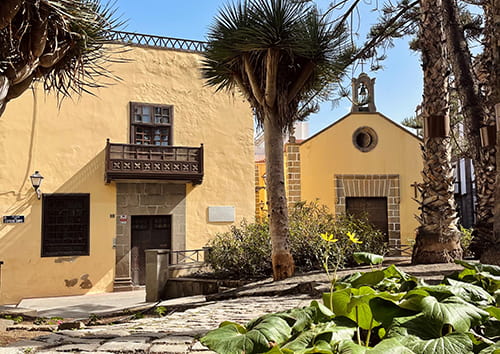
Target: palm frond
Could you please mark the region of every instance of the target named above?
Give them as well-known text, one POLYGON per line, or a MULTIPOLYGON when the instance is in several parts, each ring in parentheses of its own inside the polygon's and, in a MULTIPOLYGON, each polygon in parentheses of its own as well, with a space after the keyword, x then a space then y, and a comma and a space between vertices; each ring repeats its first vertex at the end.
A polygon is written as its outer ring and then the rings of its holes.
MULTIPOLYGON (((9 24, 0 29, 0 75, 7 79, 9 87, 7 95, 0 97, 0 109, 4 108, 7 101, 17 96, 22 88, 26 89, 33 80, 41 80, 46 91, 55 91, 60 98, 76 93, 89 92, 94 88, 104 85, 105 79, 118 79, 107 69, 107 64, 114 60, 114 52, 117 47, 107 46, 110 42, 108 32, 118 28, 123 24, 116 15, 114 3, 101 4, 99 0, 27 0, 22 2, 15 15, 9 17, 9 24)), ((8 16, 0 16, 0 20, 5 21, 8 16)))

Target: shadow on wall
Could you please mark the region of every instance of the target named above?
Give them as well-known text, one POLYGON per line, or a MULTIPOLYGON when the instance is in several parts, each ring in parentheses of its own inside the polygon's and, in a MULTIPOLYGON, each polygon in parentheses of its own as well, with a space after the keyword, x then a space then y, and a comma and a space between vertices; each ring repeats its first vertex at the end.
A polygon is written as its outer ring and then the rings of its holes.
POLYGON ((0 260, 4 261, 2 268, 2 279, 0 291, 0 304, 16 303, 23 298, 47 296, 82 294, 89 292, 112 291, 114 264, 114 252, 112 248, 112 239, 114 235, 115 220, 108 217, 115 210, 114 187, 104 185, 105 150, 103 150, 53 192, 55 193, 90 193, 91 197, 90 213, 91 217, 90 228, 90 256, 48 257, 41 257, 42 200, 38 200, 33 191, 7 209, 11 215, 25 215, 25 222, 20 224, 0 224, 0 260))

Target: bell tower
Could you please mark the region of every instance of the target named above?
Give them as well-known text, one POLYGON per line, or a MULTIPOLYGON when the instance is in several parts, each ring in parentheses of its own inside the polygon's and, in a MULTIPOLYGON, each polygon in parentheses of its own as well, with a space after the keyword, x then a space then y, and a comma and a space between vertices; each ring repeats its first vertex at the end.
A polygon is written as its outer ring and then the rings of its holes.
POLYGON ((360 112, 376 112, 374 97, 374 88, 375 78, 371 79, 366 73, 362 72, 358 78, 352 78, 352 106, 351 113, 360 112))

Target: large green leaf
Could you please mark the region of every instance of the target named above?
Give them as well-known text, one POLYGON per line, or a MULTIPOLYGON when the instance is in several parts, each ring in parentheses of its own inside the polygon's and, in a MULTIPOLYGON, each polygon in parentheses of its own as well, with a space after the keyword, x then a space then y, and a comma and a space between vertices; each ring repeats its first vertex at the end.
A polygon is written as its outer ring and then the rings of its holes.
POLYGON ((465 332, 469 330, 471 326, 478 324, 487 318, 490 315, 485 311, 473 305, 466 302, 460 298, 455 296, 450 297, 440 302, 435 297, 429 296, 422 299, 421 303, 424 316, 432 320, 436 320, 443 324, 449 324, 457 331, 465 332))
POLYGON ((285 320, 276 316, 270 316, 257 323, 252 329, 247 331, 245 328, 237 324, 229 322, 224 322, 219 328, 207 333, 200 341, 210 349, 219 353, 227 354, 238 353, 265 353, 276 344, 280 345, 288 340, 291 335, 291 328, 285 320))
POLYGON ((489 306, 491 307, 484 308, 482 308, 490 314, 490 316, 491 316, 498 320, 500 320, 500 309, 499 307, 489 306))
POLYGON ((365 252, 353 252, 353 256, 355 261, 359 264, 368 264, 373 265, 380 264, 383 262, 384 258, 383 256, 376 254, 365 252))
POLYGON ((335 353, 340 354, 364 354, 367 352, 368 348, 365 347, 351 341, 342 341, 338 343, 337 344, 335 353))
POLYGON ((353 323, 349 326, 338 325, 335 321, 333 321, 326 323, 321 323, 313 327, 309 330, 301 333, 294 339, 283 346, 283 348, 289 349, 295 351, 305 350, 312 347, 317 343, 321 341, 327 342, 329 343, 344 340, 351 340, 355 332, 355 324, 353 323))
POLYGON ((415 354, 417 353, 406 347, 396 338, 391 338, 389 339, 383 340, 379 343, 372 349, 369 350, 365 353, 370 354, 415 354))
POLYGON ((287 341, 291 336, 291 329, 287 322, 281 318, 277 316, 272 316, 265 319, 250 330, 246 335, 250 335, 254 332, 258 332, 265 336, 269 343, 273 343, 281 345, 287 341))
POLYGON ((333 309, 332 309, 336 316, 345 316, 356 322, 361 328, 366 329, 379 325, 380 324, 373 320, 373 316, 370 309, 369 302, 373 297, 377 295, 376 291, 369 287, 363 286, 358 289, 354 288, 348 288, 336 291, 332 294, 324 292, 323 297, 324 302, 328 307, 331 301, 333 309))
POLYGON ((315 342, 314 346, 303 351, 304 354, 333 354, 333 351, 331 346, 328 342, 324 341, 320 341, 316 343, 315 342))
POLYGON ((500 354, 500 342, 498 342, 480 351, 479 354, 500 354))
POLYGON ((314 321, 315 323, 324 322, 328 321, 336 315, 326 306, 319 302, 315 300, 313 301, 312 301, 310 306, 315 309, 315 316, 314 321))
POLYGON ((413 278, 417 279, 416 278, 402 271, 394 265, 390 265, 390 266, 384 269, 383 271, 386 277, 398 278, 404 280, 409 280, 413 278))
POLYGON ((487 272, 495 276, 500 276, 500 266, 484 264, 479 263, 475 262, 470 262, 462 260, 455 260, 455 263, 461 265, 465 268, 477 270, 475 271, 480 272, 487 272))
POLYGON ((454 333, 438 338, 425 340, 414 336, 406 336, 397 338, 402 344, 416 353, 421 354, 467 354, 472 353, 473 347, 472 341, 470 339, 467 334, 461 333, 454 333))
POLYGON ((255 334, 252 336, 248 336, 247 333, 241 333, 241 328, 240 330, 236 324, 226 323, 225 325, 207 333, 205 336, 200 339, 201 343, 217 353, 229 354, 254 353, 262 353, 268 351, 270 347, 268 341, 263 335, 257 336, 255 334))
POLYGON ((442 323, 436 320, 426 318, 421 312, 418 315, 406 317, 396 317, 390 325, 384 338, 388 338, 413 335, 423 339, 432 339, 442 337, 442 323))
POLYGON ((361 287, 362 286, 373 286, 379 283, 383 280, 385 276, 383 271, 371 271, 373 272, 368 272, 364 273, 359 277, 353 281, 351 282, 352 287, 357 288, 361 287))
POLYGON ((415 315, 414 311, 407 310, 400 307, 392 301, 379 297, 374 297, 369 301, 369 305, 371 309, 373 315, 376 320, 381 323, 387 329, 395 317, 406 317, 410 316, 415 315))
POLYGON ((485 306, 493 304, 495 300, 487 291, 480 287, 469 283, 464 282, 451 279, 446 279, 446 281, 450 286, 449 288, 450 292, 468 302, 478 305, 485 306))

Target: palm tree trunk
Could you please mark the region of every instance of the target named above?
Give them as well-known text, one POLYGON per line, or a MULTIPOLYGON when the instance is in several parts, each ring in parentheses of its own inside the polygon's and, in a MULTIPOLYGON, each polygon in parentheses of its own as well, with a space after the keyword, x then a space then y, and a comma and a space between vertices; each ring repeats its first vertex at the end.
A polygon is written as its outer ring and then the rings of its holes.
POLYGON ((269 224, 272 247, 272 256, 273 276, 274 280, 279 280, 287 278, 293 275, 294 271, 294 263, 293 258, 290 252, 289 241, 288 212, 285 188, 283 152, 283 132, 279 126, 277 112, 266 112, 264 119, 264 131, 266 162, 266 180, 268 195, 269 224))
POLYGON ((488 81, 491 91, 490 96, 490 102, 495 105, 496 125, 497 130, 496 135, 496 182, 495 197, 494 220, 494 232, 492 238, 493 243, 491 247, 484 252, 481 257, 481 262, 486 263, 500 265, 500 172, 500 141, 500 88, 498 84, 500 77, 500 44, 498 41, 498 33, 500 33, 500 21, 497 20, 500 18, 500 0, 488 0, 485 5, 485 32, 486 44, 491 51, 490 58, 492 66, 489 71, 488 81))
POLYGON ((416 241, 412 256, 412 263, 437 263, 452 262, 455 258, 462 258, 462 250, 460 244, 460 233, 457 227, 457 216, 454 199, 453 171, 451 164, 451 142, 449 136, 449 119, 447 119, 447 108, 446 71, 442 41, 443 37, 440 16, 440 1, 430 0, 421 0, 421 28, 419 38, 420 46, 422 50, 422 64, 424 76, 423 116, 424 124, 424 136, 423 155, 424 159, 422 192, 421 215, 418 219, 421 225, 417 230, 416 241))
MULTIPOLYGON (((463 29, 459 21, 459 10, 456 0, 442 0, 443 13, 443 24, 449 57, 456 83, 456 88, 459 94, 464 117, 467 139, 471 144, 477 189, 477 219, 475 227, 475 253, 480 253, 491 246, 491 240, 493 233, 493 211, 495 203, 494 192, 496 164, 495 159, 495 145, 491 146, 488 142, 481 142, 480 133, 482 125, 494 125, 493 105, 488 102, 488 95, 483 99, 474 78, 471 56, 464 34, 463 29)), ((491 63, 488 53, 491 49, 486 46, 482 61, 490 64, 484 67, 485 74, 490 71, 491 63)), ((483 87, 489 87, 487 81, 483 87)))

